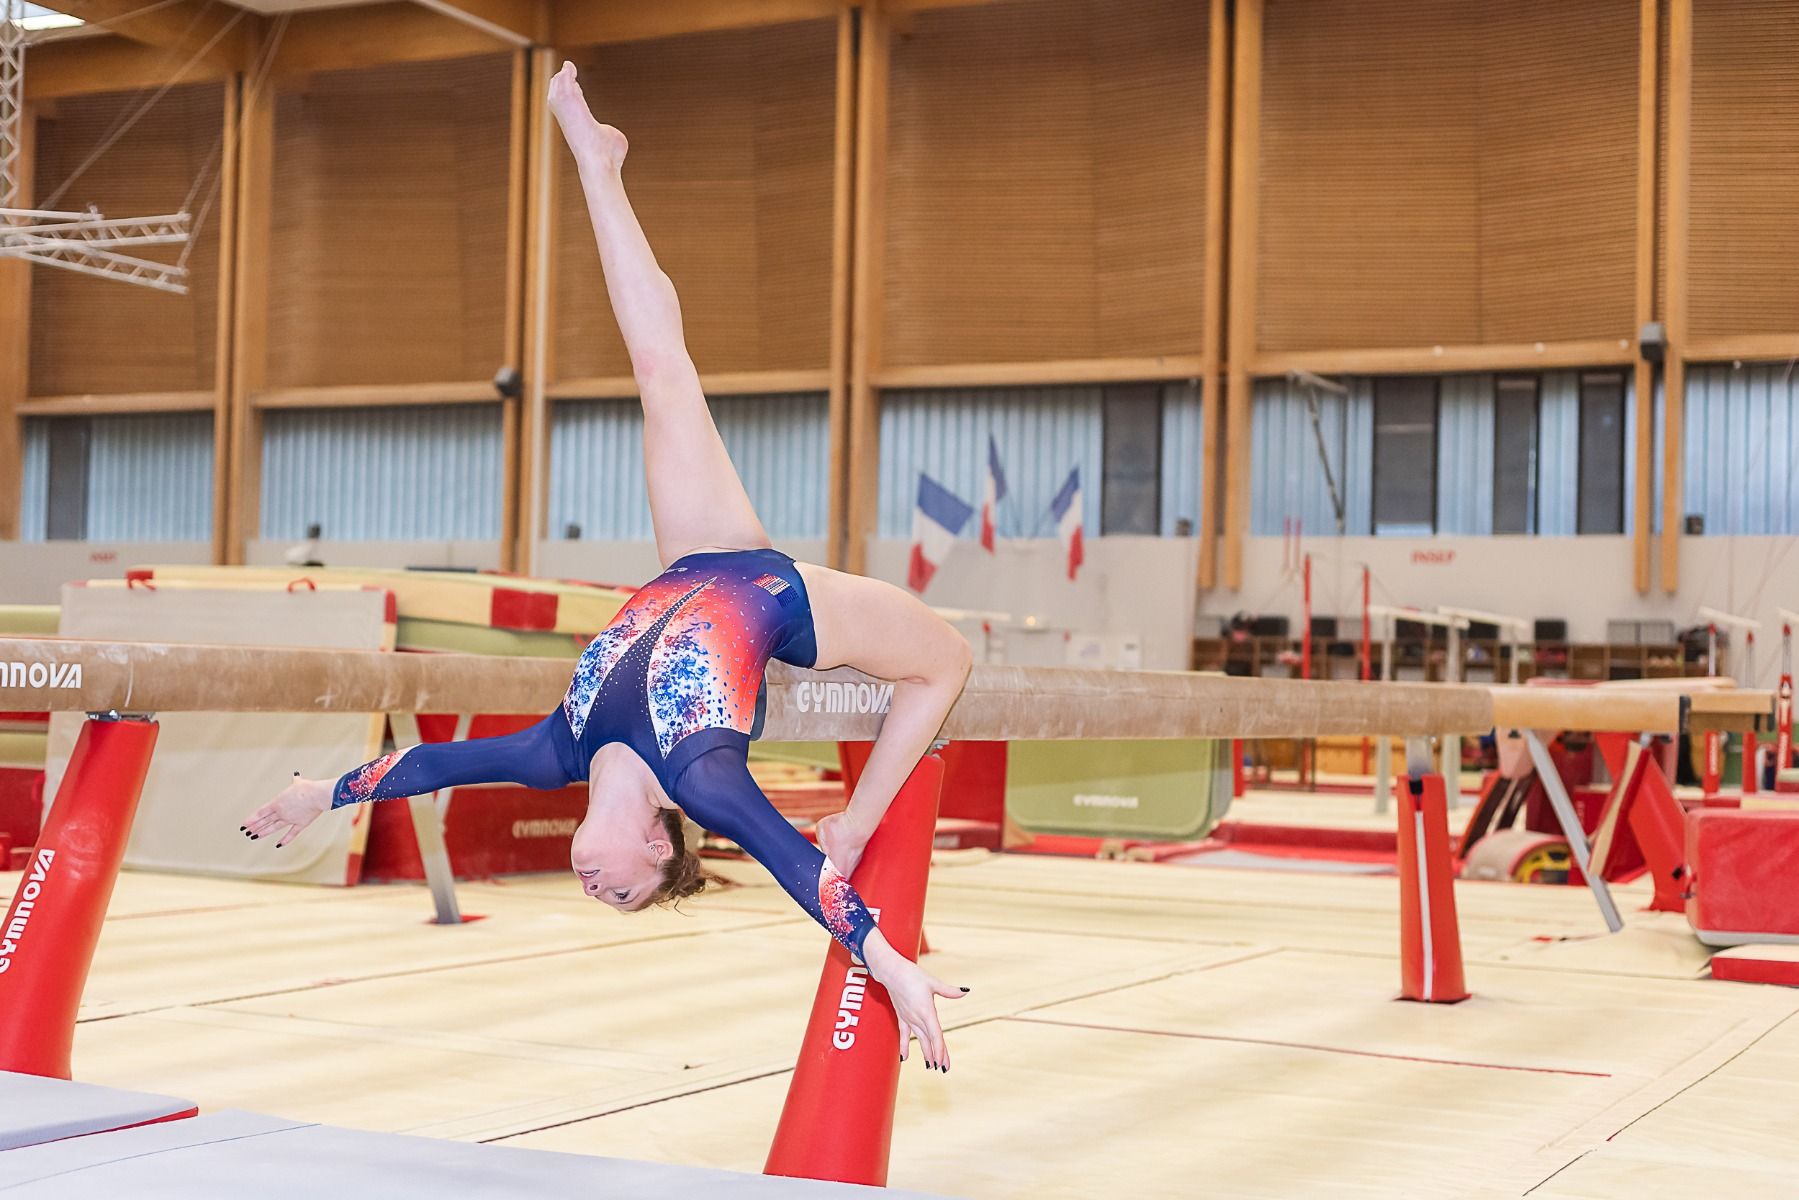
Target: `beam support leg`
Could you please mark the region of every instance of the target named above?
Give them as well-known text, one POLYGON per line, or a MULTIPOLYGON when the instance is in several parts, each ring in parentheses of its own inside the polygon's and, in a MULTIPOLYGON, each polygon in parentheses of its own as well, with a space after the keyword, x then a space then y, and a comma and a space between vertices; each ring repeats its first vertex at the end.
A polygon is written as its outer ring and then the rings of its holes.
POLYGON ((159 730, 151 718, 108 716, 85 721, 43 831, 19 884, 0 937, 0 1070, 70 1079, 73 1035, 81 996, 127 843, 159 730))
MULTIPOLYGON (((871 982, 865 967, 837 942, 831 942, 793 1078, 765 1168, 766 1174, 885 1186, 899 1075, 898 1022, 884 988, 871 982)), ((889 942, 902 954, 917 958, 931 854, 944 770, 942 759, 933 754, 923 758, 905 783, 873 837, 852 880, 889 942)))

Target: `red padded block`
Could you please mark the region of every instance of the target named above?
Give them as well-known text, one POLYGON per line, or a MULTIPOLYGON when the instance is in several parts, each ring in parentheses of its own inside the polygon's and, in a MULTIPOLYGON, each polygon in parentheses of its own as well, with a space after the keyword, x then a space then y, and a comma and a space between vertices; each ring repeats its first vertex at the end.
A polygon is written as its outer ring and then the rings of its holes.
POLYGON ((542 593, 497 587, 492 591, 489 622, 492 627, 526 631, 552 631, 556 625, 559 597, 554 593, 542 593))
POLYGON ((1711 964, 1712 978, 1719 980, 1799 987, 1799 944, 1748 944, 1721 951, 1713 957, 1711 964))
POLYGON ((1799 810, 1737 810, 1705 808, 1689 813, 1686 820, 1686 858, 1692 872, 1685 906, 1688 919, 1700 940, 1716 946, 1799 937, 1799 810))

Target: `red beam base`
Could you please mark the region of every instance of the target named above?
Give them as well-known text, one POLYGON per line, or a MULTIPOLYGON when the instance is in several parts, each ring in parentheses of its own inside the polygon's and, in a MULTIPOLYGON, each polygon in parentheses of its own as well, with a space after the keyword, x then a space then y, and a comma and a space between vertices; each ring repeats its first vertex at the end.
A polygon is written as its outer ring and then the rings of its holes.
POLYGON ((155 721, 129 718, 85 721, 37 846, 31 853, 0 937, 0 1070, 70 1079, 72 1039, 81 996, 124 852, 158 732, 155 721))
MULTIPOLYGON (((768 1174, 878 1186, 885 1186, 899 1074, 898 1023, 884 988, 872 984, 864 967, 836 942, 831 943, 792 1081, 764 1172, 768 1174)), ((920 942, 933 836, 943 776, 943 762, 934 754, 921 760, 893 802, 851 880, 889 942, 903 954, 916 959, 920 942)))
POLYGON ((1398 873, 1400 882, 1402 998, 1421 1002, 1454 1003, 1467 999, 1453 886, 1454 870, 1447 825, 1447 802, 1444 781, 1440 775, 1411 776, 1397 788, 1399 804, 1398 873))

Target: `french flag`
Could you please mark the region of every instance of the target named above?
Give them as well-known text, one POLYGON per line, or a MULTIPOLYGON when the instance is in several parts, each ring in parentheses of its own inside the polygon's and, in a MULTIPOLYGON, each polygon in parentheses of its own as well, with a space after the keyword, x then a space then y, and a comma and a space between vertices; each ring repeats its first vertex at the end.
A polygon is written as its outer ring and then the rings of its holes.
POLYGON ((921 472, 919 479, 918 499, 913 522, 913 543, 908 573, 908 587, 922 595, 973 514, 973 507, 921 472))
POLYGON ((990 553, 995 553, 997 505, 1008 495, 1006 480, 998 458, 996 442, 990 434, 989 445, 989 457, 984 499, 981 514, 980 544, 990 553))
POLYGON ((1074 580, 1084 560, 1083 537, 1083 521, 1079 469, 1077 465, 1051 503, 1051 511, 1056 520, 1058 533, 1067 551, 1068 580, 1074 580))

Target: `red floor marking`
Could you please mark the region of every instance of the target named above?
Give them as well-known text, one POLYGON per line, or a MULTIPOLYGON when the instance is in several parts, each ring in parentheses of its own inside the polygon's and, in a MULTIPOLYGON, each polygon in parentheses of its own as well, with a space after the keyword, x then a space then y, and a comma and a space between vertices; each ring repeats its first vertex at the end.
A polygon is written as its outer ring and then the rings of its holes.
POLYGON ((1270 1046, 1390 1060, 1495 1070, 1597 1078, 1612 1078, 1610 1073, 1444 1059, 1358 1050, 1323 1045, 1254 1038, 1129 1027, 1018 1016, 1002 1019, 1062 1027, 1179 1038, 1270 1046))

